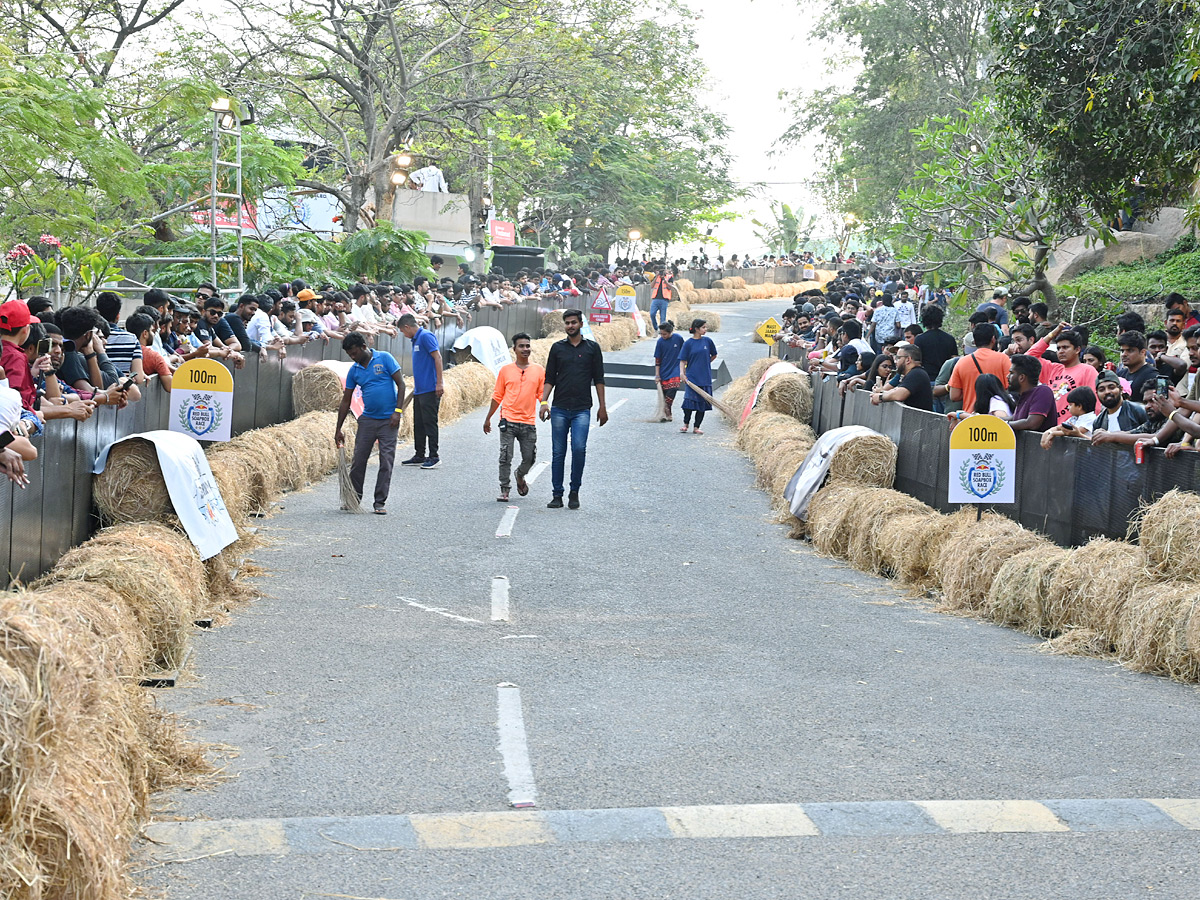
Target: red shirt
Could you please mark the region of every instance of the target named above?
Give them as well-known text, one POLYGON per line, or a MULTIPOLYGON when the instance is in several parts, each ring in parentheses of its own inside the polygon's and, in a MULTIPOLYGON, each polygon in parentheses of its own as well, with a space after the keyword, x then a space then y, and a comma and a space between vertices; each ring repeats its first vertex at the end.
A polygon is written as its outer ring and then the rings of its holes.
POLYGON ((15 343, 3 340, 0 355, 0 364, 3 368, 11 389, 18 391, 21 396, 23 408, 33 412, 33 407, 36 396, 36 391, 29 363, 24 351, 15 343))
POLYGON ((151 346, 142 346, 143 371, 146 376, 157 375, 161 377, 172 375, 171 370, 164 358, 158 351, 151 346))

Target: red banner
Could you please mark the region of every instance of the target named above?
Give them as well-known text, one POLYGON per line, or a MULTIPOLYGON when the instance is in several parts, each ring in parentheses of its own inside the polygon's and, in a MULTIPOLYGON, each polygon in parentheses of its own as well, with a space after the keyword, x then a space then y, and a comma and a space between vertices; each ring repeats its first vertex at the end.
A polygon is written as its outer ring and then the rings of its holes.
MULTIPOLYGON (((230 204, 218 204, 216 216, 216 225, 223 227, 238 227, 236 209, 230 204)), ((242 206, 242 218, 241 225, 244 231, 257 231, 256 207, 251 202, 244 202, 242 206)), ((206 206, 193 211, 191 215, 194 222, 199 225, 209 226, 209 208, 206 206)))
POLYGON ((514 246, 516 242, 516 227, 515 223, 494 219, 489 222, 489 232, 493 246, 514 246))

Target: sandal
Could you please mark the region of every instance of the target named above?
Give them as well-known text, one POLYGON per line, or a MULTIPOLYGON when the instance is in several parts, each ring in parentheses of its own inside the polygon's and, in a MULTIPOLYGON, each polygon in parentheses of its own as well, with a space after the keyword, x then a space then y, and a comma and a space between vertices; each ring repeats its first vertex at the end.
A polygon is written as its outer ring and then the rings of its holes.
POLYGON ((701 435, 704 433, 701 429, 697 428, 693 428, 693 433, 697 435, 701 435))
POLYGON ((496 499, 499 502, 509 502, 509 491, 502 491, 496 499))
POLYGON ((526 496, 529 492, 529 487, 528 483, 524 478, 518 477, 516 482, 518 494, 521 496, 526 496))
POLYGON ((688 426, 686 425, 680 429, 681 434, 682 433, 686 433, 688 430, 688 426))

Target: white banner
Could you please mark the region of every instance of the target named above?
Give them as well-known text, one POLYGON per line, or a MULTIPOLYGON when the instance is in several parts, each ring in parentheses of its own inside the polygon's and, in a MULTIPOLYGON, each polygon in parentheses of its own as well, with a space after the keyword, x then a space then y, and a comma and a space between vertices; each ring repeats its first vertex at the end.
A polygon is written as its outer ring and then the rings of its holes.
MULTIPOLYGON (((174 510, 189 538, 196 547, 202 559, 209 559, 237 540, 238 535, 221 496, 205 454, 197 441, 185 435, 163 430, 128 436, 120 440, 140 438, 154 443, 162 473, 174 510)), ((92 472, 99 475, 106 467, 110 450, 118 441, 104 447, 96 461, 92 472)))
POLYGON ((499 374, 499 369, 513 361, 504 335, 498 329, 488 326, 480 326, 469 330, 460 336, 453 344, 453 349, 459 350, 469 347, 475 359, 488 368, 494 376, 499 374))

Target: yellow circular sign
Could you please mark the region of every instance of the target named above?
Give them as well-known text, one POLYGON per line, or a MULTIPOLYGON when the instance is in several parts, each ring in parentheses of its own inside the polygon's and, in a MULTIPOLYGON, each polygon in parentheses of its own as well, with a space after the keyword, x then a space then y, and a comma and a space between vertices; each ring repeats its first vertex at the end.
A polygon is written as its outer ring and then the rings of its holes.
POLYGON ((950 441, 950 450, 1016 450, 1016 434, 1006 421, 991 415, 973 415, 961 421, 953 430, 950 441))

